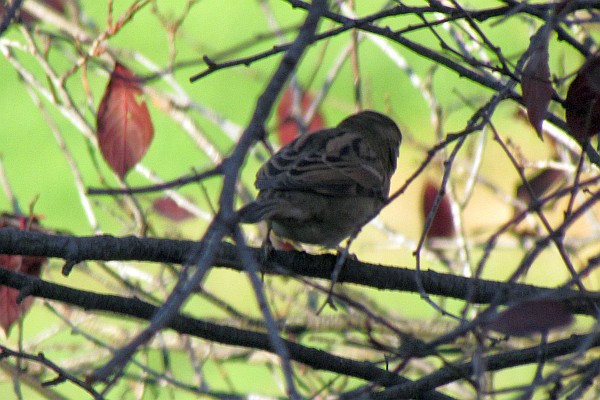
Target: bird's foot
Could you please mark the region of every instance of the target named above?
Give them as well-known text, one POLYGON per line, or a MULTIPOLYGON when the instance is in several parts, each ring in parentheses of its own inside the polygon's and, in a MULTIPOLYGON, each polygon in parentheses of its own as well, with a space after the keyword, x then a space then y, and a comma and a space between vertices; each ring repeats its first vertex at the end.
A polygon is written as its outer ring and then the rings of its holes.
POLYGON ((336 261, 332 272, 330 276, 331 283, 328 292, 326 300, 317 312, 318 316, 324 308, 328 305, 334 310, 337 310, 337 308, 333 301, 333 293, 334 287, 338 280, 340 273, 349 256, 355 258, 355 256, 349 253, 349 245, 338 249, 336 261))

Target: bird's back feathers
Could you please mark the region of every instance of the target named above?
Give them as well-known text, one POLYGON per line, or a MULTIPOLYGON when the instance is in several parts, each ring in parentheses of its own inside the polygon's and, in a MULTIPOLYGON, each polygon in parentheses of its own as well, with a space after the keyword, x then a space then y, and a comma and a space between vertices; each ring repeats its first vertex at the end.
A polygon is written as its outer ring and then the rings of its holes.
POLYGON ((367 126, 355 123, 357 115, 364 117, 372 112, 367 111, 348 118, 335 128, 323 130, 297 138, 274 155, 258 172, 255 186, 260 190, 300 190, 328 196, 346 196, 350 195, 386 197, 389 191, 389 178, 395 168, 400 138, 400 133, 393 121, 389 120, 390 125, 371 123, 367 126), (376 131, 369 134, 372 129, 376 131), (397 143, 392 143, 397 139, 397 143))

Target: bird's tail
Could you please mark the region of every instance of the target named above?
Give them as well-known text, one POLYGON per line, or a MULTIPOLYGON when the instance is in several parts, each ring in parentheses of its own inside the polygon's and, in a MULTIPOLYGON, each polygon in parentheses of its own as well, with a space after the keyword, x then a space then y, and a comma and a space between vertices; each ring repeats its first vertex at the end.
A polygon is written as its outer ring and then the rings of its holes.
POLYGON ((256 201, 251 203, 250 203, 243 207, 238 211, 239 219, 240 223, 247 223, 252 224, 266 219, 270 217, 273 212, 276 201, 262 201, 260 202, 256 201))

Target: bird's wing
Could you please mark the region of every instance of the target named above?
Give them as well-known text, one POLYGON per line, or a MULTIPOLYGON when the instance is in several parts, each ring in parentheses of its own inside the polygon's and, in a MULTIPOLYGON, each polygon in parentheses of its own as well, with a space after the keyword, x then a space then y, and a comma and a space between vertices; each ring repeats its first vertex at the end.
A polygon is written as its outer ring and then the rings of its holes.
POLYGON ((257 176, 256 187, 260 190, 272 189, 277 190, 297 190, 333 196, 361 195, 376 196, 387 196, 386 184, 387 180, 381 157, 361 134, 353 131, 337 128, 333 128, 300 137, 280 150, 262 167, 257 176))

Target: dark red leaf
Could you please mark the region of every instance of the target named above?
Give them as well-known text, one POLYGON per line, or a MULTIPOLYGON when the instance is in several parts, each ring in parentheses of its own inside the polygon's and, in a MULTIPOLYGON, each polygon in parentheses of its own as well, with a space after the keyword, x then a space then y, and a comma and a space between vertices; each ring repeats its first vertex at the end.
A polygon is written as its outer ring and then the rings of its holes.
POLYGON ((154 135, 154 128, 146 104, 141 98, 142 91, 139 85, 138 80, 130 70, 117 62, 99 107, 97 118, 97 129, 98 141, 102 155, 114 172, 123 178, 127 173, 146 153, 154 135))
POLYGON ((569 87, 565 104, 566 110, 566 119, 569 130, 569 134, 583 146, 595 135, 600 131, 600 56, 595 56, 582 66, 576 77, 569 87))
POLYGON ((486 324, 487 328, 507 335, 516 336, 527 336, 536 333, 546 333, 552 329, 568 325, 572 322, 573 316, 564 303, 556 300, 548 299, 536 300, 525 301, 509 308, 499 314, 486 324))
MULTIPOLYGON (((450 238, 454 236, 455 232, 450 202, 447 196, 444 195, 439 206, 432 222, 432 224, 427 234, 427 238, 450 238)), ((423 214, 423 221, 425 222, 433 207, 436 198, 439 192, 437 188, 432 182, 428 181, 425 185, 423 196, 422 208, 423 214)))
MULTIPOLYGON (((565 175, 563 171, 555 169, 548 168, 541 171, 530 179, 528 181, 530 187, 535 195, 538 199, 548 192, 549 189, 564 180, 565 175)), ((522 184, 517 187, 516 194, 517 198, 524 202, 525 204, 529 204, 532 200, 529 192, 525 184, 522 184)))
POLYGON ((541 44, 536 42, 538 47, 534 49, 525 66, 522 75, 521 85, 524 103, 530 123, 536 130, 539 137, 542 138, 542 127, 553 92, 553 88, 550 79, 550 70, 548 64, 549 57, 547 40, 541 40, 541 44))
MULTIPOLYGON (((284 93, 277 108, 277 122, 278 126, 277 131, 280 143, 283 146, 294 140, 299 134, 298 124, 292 115, 293 109, 293 88, 288 88, 284 93)), ((308 133, 324 128, 324 120, 322 114, 317 111, 307 128, 308 133)), ((314 98, 308 93, 304 93, 302 96, 301 107, 302 114, 304 114, 309 108, 314 98)))
POLYGON ((154 210, 159 214, 168 218, 175 221, 180 221, 194 217, 194 214, 185 209, 181 207, 171 198, 167 197, 163 197, 154 201, 153 206, 154 210))
MULTIPOLYGON (((12 325, 22 317, 30 308, 34 299, 30 296, 26 297, 21 303, 17 303, 17 298, 19 294, 18 290, 4 286, 0 286, 0 325, 8 336, 8 334, 12 325)), ((42 266, 46 261, 45 257, 13 255, 0 254, 0 268, 4 268, 13 271, 36 276, 40 276, 42 266)), ((0 215, 0 228, 9 227, 19 227, 23 230, 28 228, 30 224, 38 225, 35 219, 6 214, 0 215)))
POLYGON ((555 14, 557 15, 561 13, 564 9, 572 0, 564 0, 555 5, 555 14))

